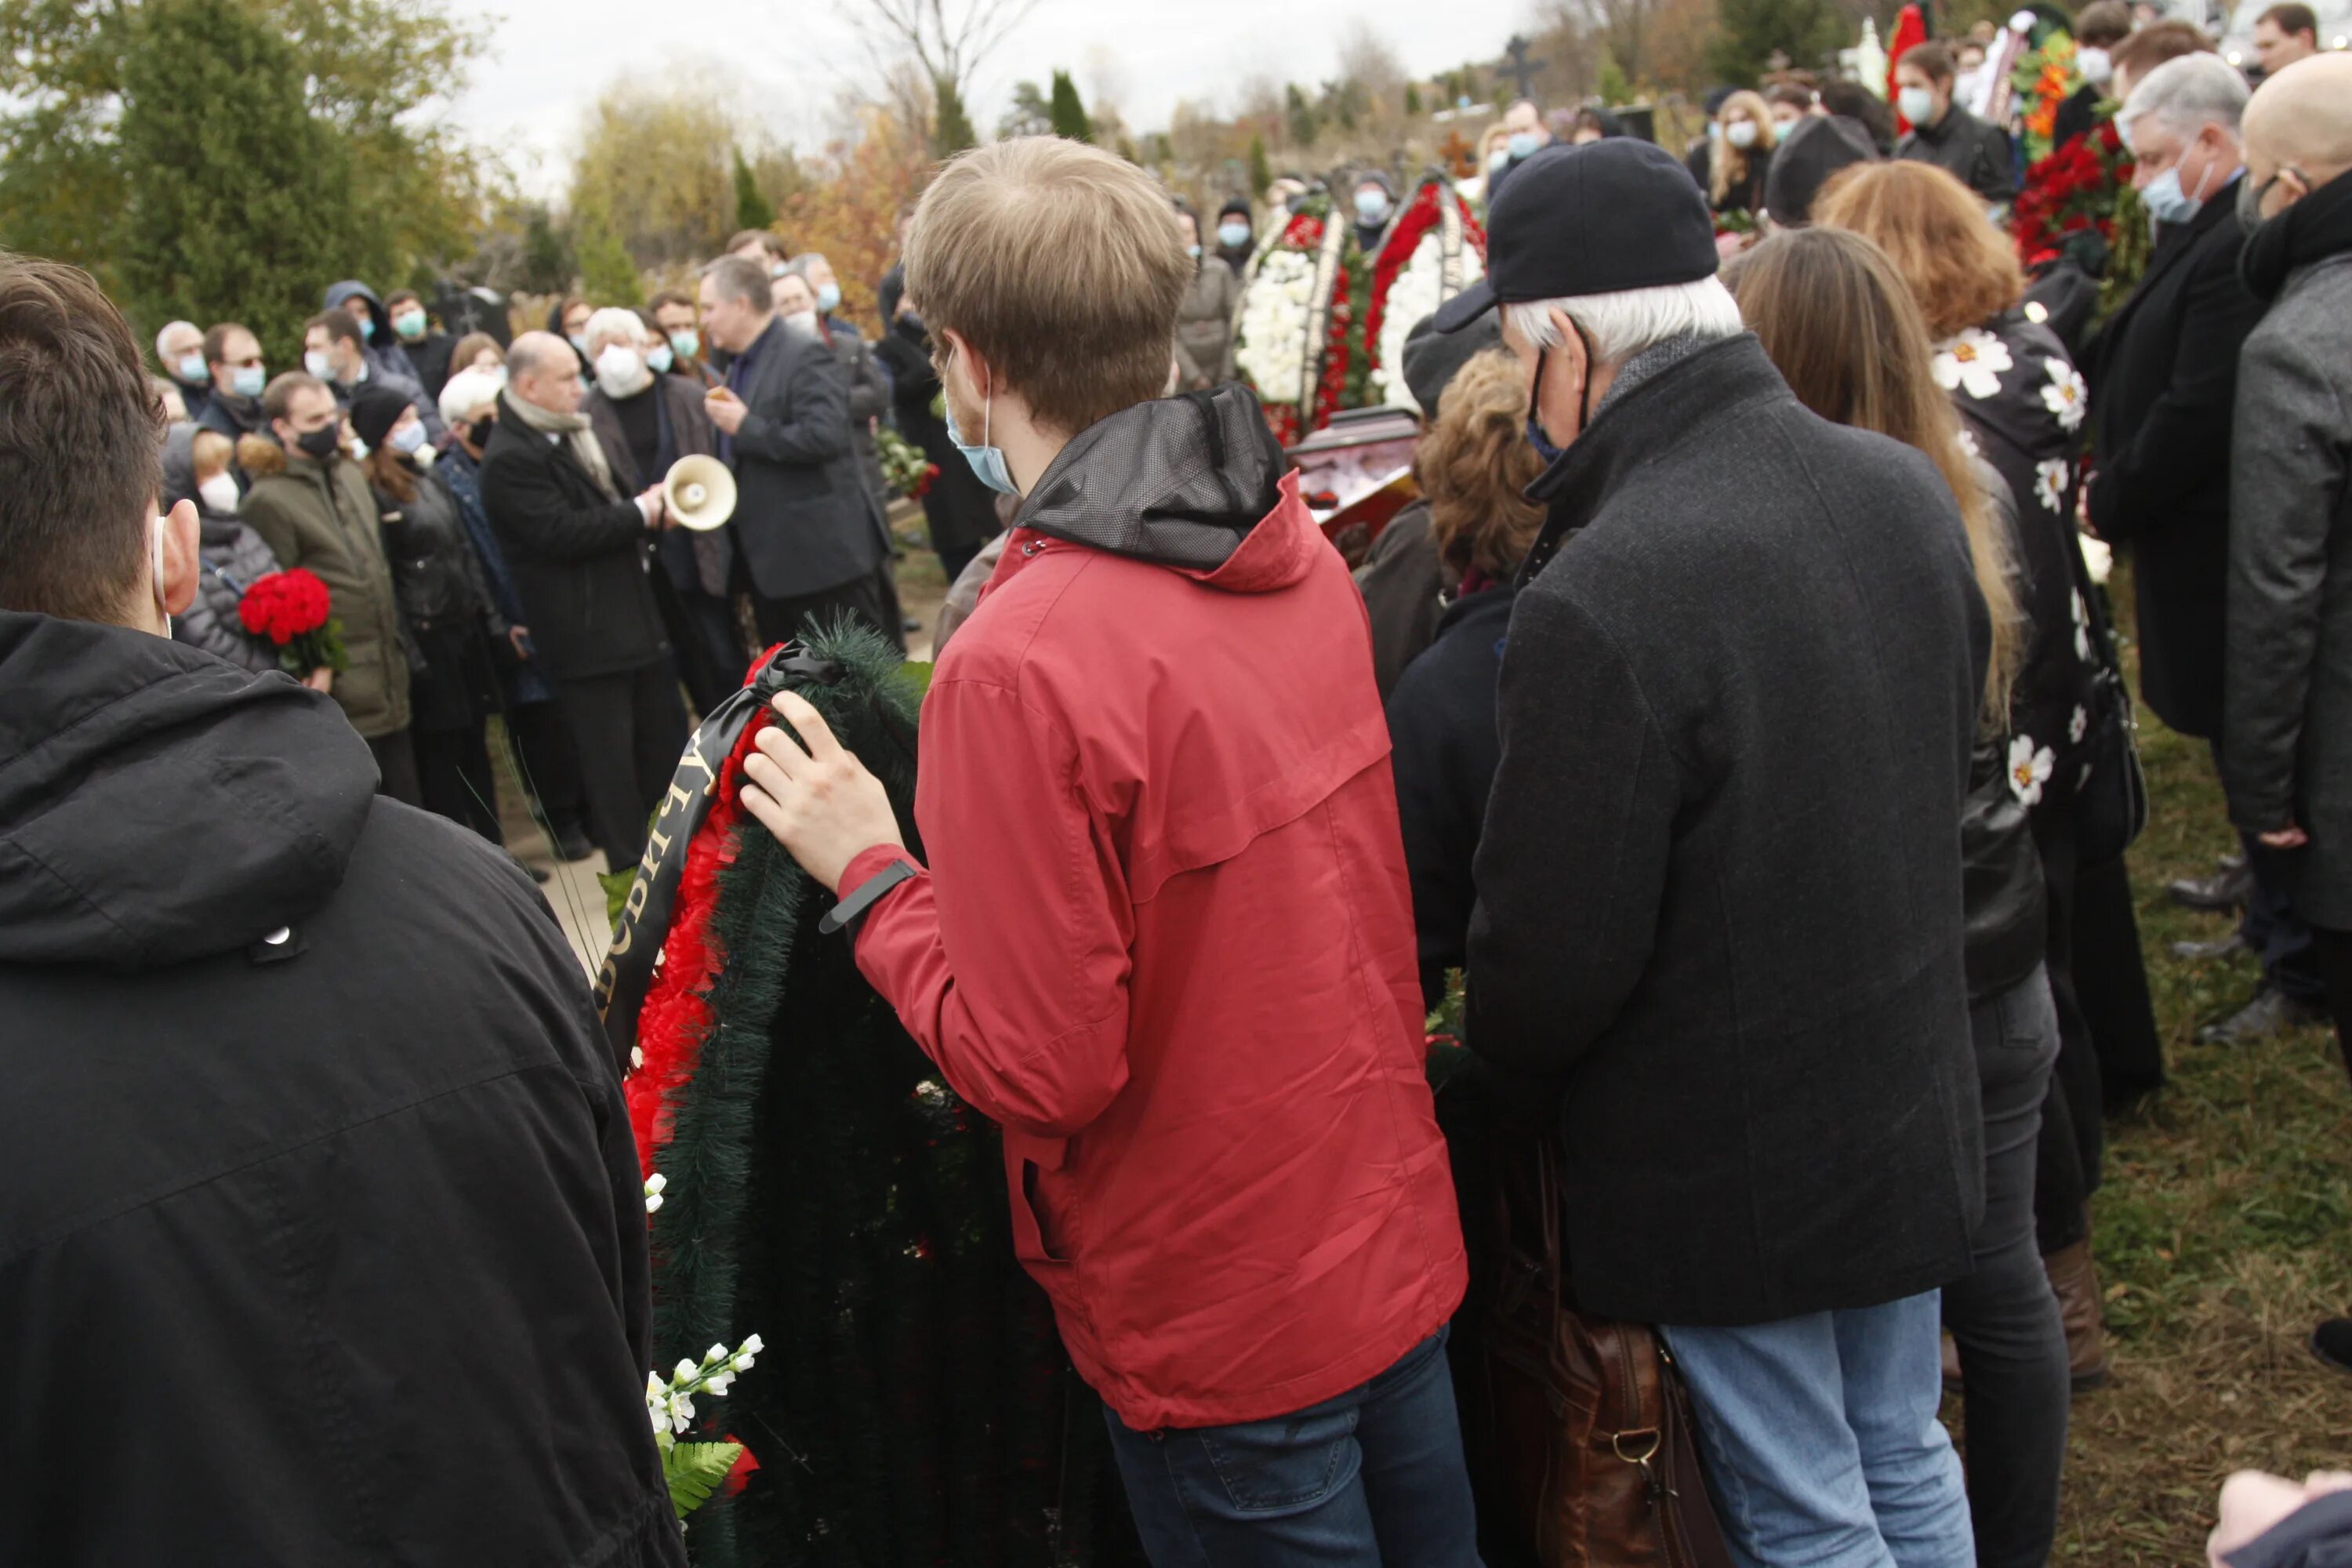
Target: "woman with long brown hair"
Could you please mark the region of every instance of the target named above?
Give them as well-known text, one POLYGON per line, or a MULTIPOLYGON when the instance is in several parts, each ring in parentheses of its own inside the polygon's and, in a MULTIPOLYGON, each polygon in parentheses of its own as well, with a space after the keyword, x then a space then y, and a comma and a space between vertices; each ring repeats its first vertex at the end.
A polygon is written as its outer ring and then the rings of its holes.
MULTIPOLYGON (((2098 698, 2105 627, 2091 616, 2096 595, 2082 560, 2074 520, 2086 391, 2060 341, 2038 311, 2022 304, 2023 276, 2007 237, 1985 219, 1980 200, 1953 175, 1923 162, 1857 166, 1832 179, 1815 205, 1816 223, 1861 234, 1887 254, 1927 323, 1929 364, 1980 456, 2002 475, 2017 505, 2019 594, 2031 632, 2011 710, 2021 796, 2026 797, 2050 897, 2046 954, 2063 1043, 2051 1103, 2044 1110, 2037 1232, 2068 1325, 2071 1367, 2078 1389, 2104 1379, 2100 1291, 2089 1252, 2087 1200, 2098 1185, 2103 1140, 2102 1053, 2077 994, 2074 935, 2079 871, 2074 802, 2095 753, 2086 741, 2102 707, 2098 698)), ((2108 941, 2098 948, 2106 983, 2147 993, 2137 941, 2108 941)), ((2137 1041, 2137 1055, 2153 1060, 2157 1047, 2151 1037, 2137 1041)))
POLYGON ((421 460, 431 456, 416 410, 407 399, 382 386, 362 386, 348 410, 352 429, 366 450, 360 462, 376 502, 382 536, 412 658, 411 733, 424 806, 474 829, 495 844, 503 844, 485 733, 486 717, 497 704, 493 645, 506 640, 508 628, 497 613, 457 501, 447 487, 421 460))
POLYGON ((1475 893, 1472 865, 1500 751, 1496 709, 1501 643, 1510 615, 1514 574, 1542 522, 1542 510, 1523 494, 1544 467, 1526 436, 1527 382, 1515 356, 1498 347, 1479 352, 1446 384, 1437 418, 1420 442, 1414 466, 1430 509, 1430 532, 1453 588, 1431 644, 1404 668, 1387 703, 1400 814, 1411 878, 1421 978, 1430 1006, 1443 1000, 1446 970, 1463 965, 1475 893))
POLYGON ((2043 955, 2044 894, 2025 802, 2013 786, 2008 693, 2032 676, 2032 649, 2011 585, 2015 507, 2000 475, 1964 450, 1958 421, 1931 372, 1926 325, 1900 275, 1876 246, 1849 232, 1817 227, 1779 235, 1750 252, 1738 276, 1740 310, 1800 400, 1824 418, 1886 435, 1926 452, 1954 489, 1996 634, 1962 833, 1971 1024, 1983 1113, 1986 1213, 1972 1240, 1973 1273, 1944 1289, 1944 1322, 1958 1344, 1967 1408, 1969 1486, 1979 1562, 1987 1568, 2019 1568, 2045 1562, 2054 1532, 2069 1400, 2066 1347, 2057 1303, 2035 1246, 2033 1205, 2039 1124, 2060 1042, 2043 955))

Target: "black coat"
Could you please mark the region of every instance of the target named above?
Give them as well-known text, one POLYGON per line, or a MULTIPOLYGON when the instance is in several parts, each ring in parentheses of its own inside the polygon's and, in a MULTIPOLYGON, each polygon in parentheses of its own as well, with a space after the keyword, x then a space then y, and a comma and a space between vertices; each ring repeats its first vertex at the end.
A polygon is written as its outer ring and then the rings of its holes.
POLYGON ((2014 147, 2008 133, 1999 126, 1988 123, 1955 102, 1941 121, 1932 127, 1916 125, 1899 141, 1894 155, 1899 160, 1927 162, 1955 175, 1988 204, 2011 202, 2018 193, 2014 147))
POLYGON ((747 354, 752 362, 746 380, 739 359, 729 382, 750 411, 735 436, 719 443, 736 475, 740 493, 732 525, 737 547, 758 594, 773 600, 813 595, 871 574, 885 554, 879 502, 867 488, 850 434, 847 374, 826 341, 789 331, 779 317, 747 354))
POLYGON ((154 1564, 683 1564, 643 1398, 649 1357, 647 1244, 639 1170, 614 1064, 572 952, 527 879, 496 849, 450 823, 379 797, 371 753, 329 698, 128 629, 0 612, 0 731, 16 738, 0 776, 0 1336, 8 1347, 0 1430, 0 1562, 55 1568, 154 1564))
MULTIPOLYGON (((631 495, 665 479, 670 468, 682 457, 716 455, 716 436, 704 407, 705 389, 698 381, 676 374, 657 374, 648 390, 654 396, 658 438, 652 472, 640 473, 614 405, 601 390, 592 391, 583 404, 619 489, 631 495)), ((734 552, 734 530, 731 523, 714 530, 664 529, 657 539, 654 555, 674 588, 726 596, 734 552)))
POLYGON ((498 702, 495 644, 505 639, 508 626, 497 612, 457 502, 437 472, 413 473, 414 494, 405 501, 379 488, 373 489, 404 623, 421 661, 412 660, 412 726, 427 731, 465 730, 478 726, 498 702))
POLYGON ((2129 547, 2134 562, 2143 693, 2149 707, 2177 731, 2209 740, 2221 732, 2229 551, 2231 430, 2241 350, 2263 311, 2239 278, 2238 258, 2245 239, 2233 216, 2237 183, 2233 179, 2188 222, 2166 231, 2139 285, 2091 345, 2095 472, 2088 493, 2089 523, 2104 540, 2129 547))
POLYGON ((1425 1005, 1433 1011, 1444 998, 1445 972, 1466 964, 1468 934, 1475 897, 1473 864, 1500 753, 1495 710, 1505 636, 1514 594, 1505 585, 1469 595, 1445 609, 1433 641, 1406 668, 1386 701, 1399 813, 1411 882, 1419 968, 1425 1005))
POLYGON ((1354 571, 1354 580, 1366 603, 1372 644, 1376 683, 1384 702, 1391 696, 1406 668, 1430 646, 1436 635, 1445 596, 1459 577, 1444 563, 1431 532, 1431 513, 1426 500, 1416 500, 1399 511, 1380 534, 1362 563, 1354 571))
POLYGON ((1604 1316, 1672 1324, 1753 1324, 1909 1297, 1967 1273, 1983 1199, 1981 1134, 1964 967, 1960 827, 1990 631, 1953 495, 1923 455, 1879 436, 1828 424, 1800 405, 1750 335, 1706 346, 1614 398, 1530 492, 1551 505, 1510 621, 1499 696, 1502 753, 1478 855, 1468 972, 1467 1044, 1486 1061, 1557 1096, 1565 1156, 1564 1231, 1581 1306, 1604 1316))
POLYGON ((940 472, 921 500, 933 548, 947 551, 975 547, 1000 531, 992 491, 981 482, 950 438, 945 420, 931 410, 942 386, 931 359, 928 336, 919 324, 898 320, 874 351, 890 375, 897 425, 904 437, 918 447, 940 472))
POLYGON ((564 440, 554 441, 526 426, 502 393, 497 424, 480 465, 478 479, 483 505, 519 594, 540 664, 556 679, 579 679, 639 668, 667 657, 664 628, 646 573, 646 521, 633 500, 613 500, 603 493, 564 440))

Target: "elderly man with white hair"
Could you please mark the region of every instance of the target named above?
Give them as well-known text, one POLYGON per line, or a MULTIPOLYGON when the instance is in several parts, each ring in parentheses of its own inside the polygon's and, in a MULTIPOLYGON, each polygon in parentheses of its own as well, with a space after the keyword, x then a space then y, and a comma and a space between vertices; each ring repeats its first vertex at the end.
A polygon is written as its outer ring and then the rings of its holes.
MULTIPOLYGON (((675 353, 660 332, 633 310, 607 307, 592 314, 585 328, 595 384, 583 406, 623 490, 663 483, 672 465, 687 456, 716 456, 716 436, 703 405, 704 386, 697 380, 668 374, 675 353)), ((682 679, 696 710, 706 713, 741 685, 751 657, 737 629, 729 589, 734 556, 732 527, 666 531, 656 544, 656 570, 650 581, 669 633, 682 679)))
POLYGON ((1478 851, 1468 962, 1467 1044, 1553 1131, 1562 1242, 1583 1310, 1660 1328, 1687 1382, 1735 1562, 1835 1568, 1959 1568, 1975 1558, 1959 1464, 1938 1420, 1940 1287, 1971 1270, 1970 1236, 1984 1213, 1984 1163, 1966 981, 1958 836, 1991 639, 1955 498, 1919 451, 1809 413, 1780 378, 1720 281, 1706 199, 1670 153, 1629 137, 1536 153, 1491 208, 1488 277, 1438 312, 1439 330, 1458 331, 1493 304, 1529 378, 1528 436, 1550 464, 1529 491, 1549 512, 1525 563, 1501 658, 1498 763, 1478 851))
MULTIPOLYGON (((2087 493, 2088 521, 2103 540, 2127 547, 2134 560, 2144 700, 2171 728, 2222 749, 2224 636, 2231 523, 2231 441, 2241 351, 2262 310, 2239 276, 2245 237, 2234 216, 2244 161, 2240 134, 2249 93, 2242 76, 2215 54, 2196 52, 2163 63, 2137 79, 2116 121, 2136 154, 2134 183, 2155 226, 2156 246, 2142 280, 2091 347, 2095 477, 2087 493)), ((2202 908, 2248 904, 2241 938, 2263 958, 2263 983, 2249 1005, 2201 1032, 2210 1041, 2241 1042, 2316 1018, 2322 993, 2307 930, 2290 910, 2277 854, 2244 835, 2246 867, 2210 882, 2175 884, 2175 897, 2202 908)))
POLYGON ((211 392, 212 381, 205 353, 205 335, 201 329, 187 321, 174 321, 162 329, 155 341, 156 357, 164 375, 180 392, 188 420, 200 419, 211 392))

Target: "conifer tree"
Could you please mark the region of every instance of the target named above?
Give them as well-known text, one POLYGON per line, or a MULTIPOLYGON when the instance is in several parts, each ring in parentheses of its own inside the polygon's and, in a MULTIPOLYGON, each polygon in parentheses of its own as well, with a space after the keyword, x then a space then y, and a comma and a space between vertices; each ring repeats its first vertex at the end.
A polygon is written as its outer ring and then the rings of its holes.
POLYGON ((935 81, 935 106, 930 141, 930 151, 934 158, 945 159, 977 145, 977 134, 971 121, 958 89, 952 78, 942 76, 935 81))
POLYGON ((1066 71, 1056 69, 1053 74, 1049 109, 1049 118, 1054 133, 1076 141, 1091 142, 1094 137, 1094 127, 1085 109, 1074 82, 1066 71))
POLYGON ((776 217, 775 210, 761 190, 754 172, 744 158, 739 147, 732 151, 733 177, 736 208, 735 226, 738 230, 751 229, 764 230, 772 226, 776 217))

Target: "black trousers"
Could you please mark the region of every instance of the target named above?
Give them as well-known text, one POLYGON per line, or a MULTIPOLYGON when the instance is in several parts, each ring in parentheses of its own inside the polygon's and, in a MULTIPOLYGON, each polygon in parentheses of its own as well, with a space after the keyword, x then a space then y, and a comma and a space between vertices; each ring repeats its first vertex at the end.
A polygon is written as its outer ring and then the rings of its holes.
POLYGON ((2042 1110, 2037 1152, 2034 1211, 2039 1247, 2046 1255, 2063 1250, 2088 1236, 2087 1200, 2099 1185, 2104 1151, 2104 1091, 2097 1053, 2076 991, 2073 943, 2078 858, 2074 821, 2070 808, 2061 806, 2034 812, 2032 831, 2043 865, 2048 901, 2045 960, 2058 1025, 2060 1049, 2042 1110))
POLYGON ((366 741, 381 772, 378 793, 407 805, 422 806, 424 803, 419 775, 409 731, 404 729, 366 741))
POLYGON ((935 551, 950 588, 955 584, 964 570, 978 554, 985 541, 974 541, 971 544, 948 547, 937 547, 935 551))
POLYGON ((759 632, 763 643, 771 646, 798 637, 808 626, 828 626, 845 614, 860 618, 903 650, 904 636, 889 576, 889 563, 887 559, 872 573, 817 593, 776 599, 753 592, 753 604, 759 632))
POLYGON ((496 784, 481 721, 464 729, 412 729, 411 737, 425 808, 472 829, 494 844, 504 843, 496 806, 496 784))
POLYGON ((577 748, 590 837, 604 854, 609 872, 634 869, 645 850, 649 819, 673 776, 688 735, 687 717, 674 669, 667 659, 614 674, 558 680, 559 698, 577 748))
POLYGON ((2352 1071, 2352 932, 2313 927, 2314 950, 2337 1036, 2338 1045, 2348 1071, 2352 1071))
MULTIPOLYGON (((2239 834, 2253 884, 2240 930, 2241 942, 2261 960, 2265 981, 2295 1001, 2320 1006, 2327 995, 2314 951, 2312 931, 2294 910, 2290 898, 2294 852, 2270 850, 2252 833, 2239 834)), ((2210 742, 2217 772, 2221 771, 2221 745, 2218 741, 2210 742)))
POLYGON ((2162 1047, 2156 1022, 2126 858, 2117 858, 2099 865, 2080 867, 2076 879, 2073 933, 2073 984, 2099 1061, 2104 1104, 2110 1116, 2130 1107, 2166 1082, 2162 1047))
POLYGON ((559 701, 549 700, 515 704, 507 710, 506 723, 525 789, 536 798, 540 812, 559 835, 573 829, 585 831, 586 813, 584 791, 576 748, 567 719, 559 701))
POLYGON ((731 600, 693 588, 677 588, 658 564, 649 576, 690 702, 698 713, 706 714, 741 685, 751 657, 741 645, 731 600))

